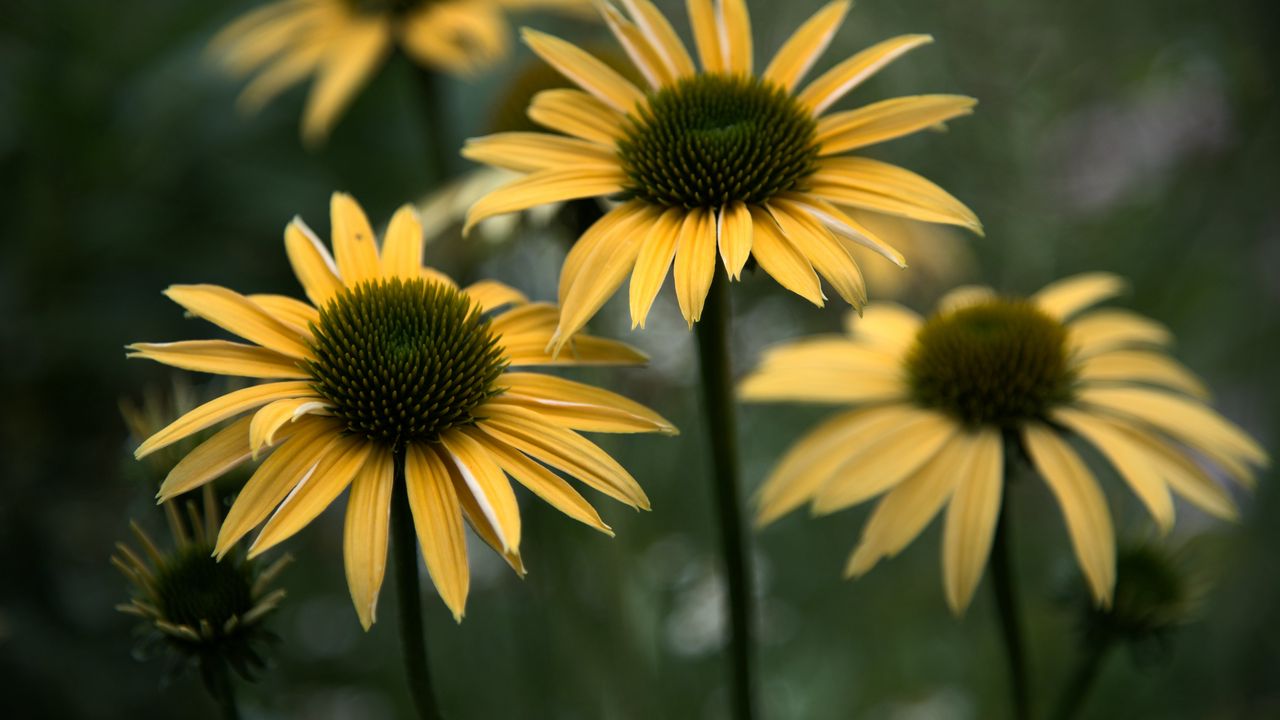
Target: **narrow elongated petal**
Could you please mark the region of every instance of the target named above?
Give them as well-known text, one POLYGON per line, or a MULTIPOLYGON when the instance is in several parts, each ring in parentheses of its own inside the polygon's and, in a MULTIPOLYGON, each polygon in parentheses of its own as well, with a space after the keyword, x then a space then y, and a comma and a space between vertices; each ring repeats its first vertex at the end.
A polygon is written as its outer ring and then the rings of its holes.
POLYGON ((910 50, 933 41, 930 35, 904 35, 884 41, 862 51, 836 66, 806 87, 797 97, 798 102, 812 111, 816 115, 820 115, 846 94, 910 50))
POLYGON ((687 0, 688 13, 700 62, 705 73, 718 73, 726 70, 719 29, 715 12, 711 0, 687 0))
POLYGON ((323 59, 328 48, 323 43, 311 43, 284 50, 270 61, 245 87, 236 100, 236 108, 246 114, 256 113, 287 89, 299 83, 316 71, 323 59))
POLYGON ((732 279, 740 279, 742 271, 750 257, 753 243, 753 220, 749 209, 744 203, 736 202, 722 209, 719 218, 719 246, 721 257, 728 275, 732 279))
POLYGON ((601 519, 589 502, 561 478, 524 454, 511 448, 483 433, 473 433, 473 437, 484 446, 505 472, 526 488, 564 514, 612 537, 613 532, 601 519))
POLYGON ((345 193, 334 193, 331 199, 331 229, 337 264, 343 283, 348 287, 353 287, 362 282, 378 279, 382 274, 374 232, 366 215, 354 198, 345 193))
POLYGON ((344 564, 350 593, 362 626, 367 631, 375 623, 378 597, 384 579, 388 547, 390 506, 393 490, 394 470, 392 453, 384 449, 376 449, 352 480, 346 513, 344 535, 344 564))
POLYGON ((476 500, 452 456, 441 448, 437 448, 436 452, 449 473, 457 499, 467 521, 478 536, 492 549, 501 556, 504 560, 520 577, 524 577, 526 571, 518 549, 504 549, 499 533, 476 500))
POLYGON ((883 436, 877 443, 850 459, 823 486, 814 497, 813 510, 815 514, 828 514, 861 503, 891 488, 926 464, 959 430, 955 422, 939 414, 925 413, 883 436))
POLYGON ((191 371, 251 378, 280 379, 309 378, 296 359, 266 348, 219 340, 203 341, 187 341, 168 343, 137 343, 127 346, 128 356, 148 359, 191 371))
POLYGON ((981 234, 982 226, 974 213, 964 204, 937 185, 917 174, 897 166, 868 158, 855 157, 824 158, 810 181, 809 194, 816 195, 835 203, 922 221, 961 226, 981 234))
POLYGON ((673 424, 647 407, 615 393, 589 385, 549 375, 541 374, 509 372, 503 375, 497 384, 506 389, 499 398, 500 402, 524 405, 546 417, 564 422, 569 428, 593 432, 661 432, 674 435, 676 430, 673 424))
POLYGON ((1177 390, 1205 402, 1210 398, 1209 390, 1189 369, 1163 353, 1138 350, 1120 350, 1087 357, 1079 367, 1079 376, 1081 381, 1093 383, 1119 382, 1124 383, 1144 383, 1177 390))
POLYGON ((1116 296, 1127 290, 1127 283, 1120 277, 1110 273, 1098 272, 1078 275, 1058 281, 1047 286, 1032 296, 1032 301, 1047 313, 1059 319, 1065 319, 1098 303, 1116 296))
POLYGON ((1146 507, 1162 531, 1167 532, 1172 528, 1174 520, 1174 506, 1168 487, 1141 447, 1136 445, 1125 436, 1121 428, 1106 419, 1068 408, 1060 408, 1053 413, 1053 419, 1085 438, 1100 451, 1120 474, 1146 507))
POLYGON ((626 176, 619 167, 601 166, 541 171, 524 177, 496 190, 475 203, 468 212, 464 233, 468 233, 477 224, 490 217, 524 210, 540 205, 587 197, 606 196, 621 191, 626 176))
POLYGON ((748 10, 744 0, 718 0, 717 25, 723 59, 724 69, 730 73, 750 76, 753 72, 753 35, 748 10))
POLYGON ((464 527, 458 498, 446 467, 434 452, 417 444, 409 444, 406 451, 406 479, 409 502, 424 560, 437 591, 457 622, 461 622, 469 589, 469 571, 464 527))
POLYGON ((955 486, 948 509, 943 538, 943 563, 944 585, 948 604, 954 613, 960 614, 966 609, 980 580, 989 555, 1001 507, 1003 491, 1003 453, 999 435, 993 431, 984 431, 972 448, 967 472, 955 486))
POLYGON ((502 307, 524 305, 527 301, 527 297, 519 291, 500 282, 489 280, 482 280, 465 287, 464 292, 486 313, 502 307))
POLYGON ((308 358, 311 352, 298 334, 243 296, 231 290, 213 285, 173 285, 163 293, 189 312, 243 338, 284 355, 295 358, 308 358))
POLYGON ((534 52, 572 82, 622 113, 629 113, 644 100, 644 94, 628 80, 604 63, 575 45, 550 35, 526 28, 521 32, 524 40, 534 52))
POLYGON ((812 264, 815 270, 831 284, 841 298, 854 307, 859 307, 866 302, 866 287, 860 270, 850 254, 822 224, 801 206, 787 200, 775 198, 768 208, 785 236, 812 264))
POLYGON ((977 102, 974 98, 956 95, 922 95, 894 98, 870 104, 855 110, 827 116, 819 120, 816 141, 821 147, 821 156, 834 155, 888 141, 940 125, 955 118, 970 115, 977 102))
POLYGON ((845 328, 854 339, 899 357, 903 355, 915 341, 923 322, 921 316, 909 309, 894 303, 876 303, 866 307, 860 316, 854 313, 848 314, 845 328))
POLYGON ((277 433, 281 427, 309 414, 317 413, 327 408, 327 403, 321 398, 314 396, 277 400, 260 409, 253 415, 249 431, 250 447, 255 456, 265 447, 275 444, 277 433))
POLYGON ((412 205, 407 204, 400 207, 393 216, 388 226, 380 256, 382 276, 390 278, 412 279, 417 278, 422 267, 424 238, 422 224, 417 212, 412 205))
POLYGON ((686 216, 680 232, 674 270, 675 287, 679 306, 690 328, 700 319, 707 295, 715 274, 717 243, 717 221, 713 210, 695 209, 686 216))
POLYGON ((282 399, 311 396, 314 392, 309 382, 297 381, 288 381, 253 386, 232 392, 210 401, 185 414, 143 442, 135 452, 135 457, 139 459, 204 429, 248 410, 282 399))
POLYGON ((555 89, 538 92, 529 105, 528 115, 531 120, 547 128, 582 139, 611 146, 624 135, 623 124, 624 116, 605 103, 582 91, 566 89, 555 89))
POLYGON ((1164 326, 1148 318, 1127 311, 1112 309, 1095 310, 1067 323, 1071 344, 1082 358, 1117 349, 1147 346, 1166 347, 1172 343, 1172 333, 1164 326))
POLYGON ((1064 515, 1075 554, 1097 604, 1109 606, 1115 579, 1115 553, 1114 534, 1105 499, 1095 479, 1076 453, 1051 430, 1043 425, 1032 424, 1023 431, 1027 449, 1035 466, 1055 496, 1064 515))
POLYGON ((295 274, 308 297, 316 307, 322 307, 335 295, 342 290, 342 284, 339 278, 336 264, 331 255, 314 233, 300 218, 295 217, 286 228, 285 233, 286 252, 295 274))
POLYGON ((251 294, 246 297, 276 319, 290 328, 306 341, 310 342, 312 338, 311 326, 319 322, 320 313, 314 306, 291 297, 274 294, 251 294))
POLYGON ((647 355, 624 343, 580 334, 576 334, 555 353, 547 349, 548 335, 540 334, 535 337, 523 336, 527 339, 504 344, 512 367, 549 366, 633 366, 646 364, 649 359, 647 355))
POLYGON ((158 501, 161 502, 204 485, 238 466, 250 458, 249 429, 251 418, 245 417, 227 426, 206 440, 189 453, 168 473, 157 494, 158 501))
POLYGON ((818 335, 768 349, 762 355, 759 371, 805 374, 812 371, 845 372, 851 376, 869 374, 900 376, 904 373, 900 362, 894 355, 852 340, 842 335, 818 335))
POLYGON ((794 89, 829 45, 836 31, 842 23, 852 3, 847 0, 837 0, 826 5, 802 25, 781 48, 765 70, 764 78, 790 91, 794 89))
POLYGON ((562 266, 557 295, 559 302, 563 306, 568 296, 569 292, 579 277, 583 268, 601 246, 611 243, 615 235, 625 226, 629 229, 636 216, 646 212, 646 205, 640 201, 631 201, 612 209, 590 226, 569 251, 562 266))
POLYGON ((373 444, 359 436, 345 436, 336 439, 317 465, 291 490, 259 534, 249 549, 248 556, 254 558, 291 537, 311 522, 345 490, 375 452, 373 444))
POLYGON ((1120 421, 1118 425, 1127 439, 1145 453, 1148 461, 1154 465, 1161 476, 1175 493, 1213 516, 1230 521, 1239 520, 1239 512, 1233 499, 1224 487, 1198 464, 1188 457, 1184 451, 1169 444, 1166 440, 1143 428, 1125 421, 1120 421))
POLYGON ((873 251, 891 261, 900 268, 907 268, 907 260, 902 253, 876 234, 872 230, 832 204, 816 196, 806 195, 803 200, 797 199, 795 202, 819 220, 830 230, 838 236, 873 251))
POLYGON ((672 83, 677 78, 657 49, 650 42, 644 33, 610 3, 599 3, 600 10, 609 28, 632 62, 645 78, 651 89, 657 89, 672 83))
POLYGON ((738 389, 742 399, 757 402, 800 402, 830 404, 866 403, 902 399, 908 397, 908 387, 898 375, 881 373, 851 376, 846 370, 839 368, 810 368, 803 375, 787 370, 766 369, 749 376, 738 389))
POLYGON ((764 209, 752 207, 750 211, 753 226, 752 243, 752 253, 762 268, 782 286, 819 307, 824 307, 825 300, 819 279, 808 259, 785 237, 774 218, 764 209))
POLYGON ((526 173, 570 167, 593 166, 609 167, 618 165, 619 161, 614 151, 610 148, 592 141, 537 132, 509 132, 468 139, 462 152, 463 156, 473 161, 526 173))
POLYGON ((442 445, 452 458, 467 487, 491 524, 497 530, 503 551, 518 551, 521 537, 521 523, 518 505, 510 483, 501 468, 483 446, 475 440, 467 430, 461 429, 445 433, 441 438, 442 445))
POLYGON ((648 0, 621 0, 637 25, 666 65, 669 73, 676 77, 684 77, 695 73, 694 63, 687 49, 663 14, 648 0))
POLYGON ((629 294, 632 329, 644 327, 649 312, 674 260, 685 215, 684 209, 672 208, 663 212, 652 225, 636 259, 630 282, 629 294))
POLYGON ((351 18, 342 37, 333 41, 327 56, 323 61, 315 82, 308 97, 304 111, 302 132, 304 141, 314 145, 326 137, 338 118, 373 72, 383 61, 391 46, 391 33, 385 19, 380 16, 361 16, 351 18))

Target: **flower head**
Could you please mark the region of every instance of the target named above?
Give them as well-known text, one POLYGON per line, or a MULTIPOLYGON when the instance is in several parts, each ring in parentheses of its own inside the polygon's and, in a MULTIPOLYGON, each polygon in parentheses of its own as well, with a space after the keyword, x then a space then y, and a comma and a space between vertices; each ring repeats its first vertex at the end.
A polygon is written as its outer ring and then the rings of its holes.
POLYGON ((719 256, 730 279, 737 279, 751 258, 782 285, 819 306, 825 302, 819 275, 847 302, 858 307, 866 301, 865 283, 850 248, 865 245, 904 267, 905 260, 889 241, 853 216, 852 208, 981 230, 974 213, 936 185, 905 169, 848 152, 941 124, 972 112, 973 99, 948 94, 895 98, 846 112, 825 114, 840 99, 894 59, 932 39, 922 34, 897 37, 858 53, 797 91, 800 81, 828 45, 851 3, 835 1, 816 13, 785 44, 761 75, 754 74, 750 21, 743 0, 688 0, 701 70, 661 13, 647 0, 623 0, 628 16, 606 2, 599 4, 605 20, 646 82, 643 89, 589 54, 558 38, 526 29, 525 39, 534 51, 582 89, 541 92, 528 107, 531 120, 560 133, 502 133, 469 141, 464 156, 527 175, 474 204, 467 224, 536 206, 584 197, 611 196, 622 201, 582 236, 566 261, 560 283, 561 318, 555 343, 567 343, 629 276, 632 324, 642 327, 656 295, 673 264, 677 299, 690 326, 699 319, 719 256))
POLYGON ((272 380, 227 394, 195 409, 144 441, 135 454, 141 458, 204 428, 238 417, 196 448, 170 471, 159 492, 162 501, 203 485, 253 457, 267 456, 238 495, 218 535, 215 551, 220 558, 255 527, 267 521, 248 552, 252 558, 294 535, 350 487, 345 528, 345 557, 348 582, 362 625, 371 626, 385 568, 390 497, 402 477, 428 568, 445 603, 461 619, 469 583, 462 518, 520 573, 520 516, 508 475, 566 514, 601 531, 610 532, 591 505, 547 465, 629 505, 647 509, 649 500, 634 479, 614 460, 577 432, 675 432, 674 427, 649 409, 613 393, 562 378, 527 371, 535 365, 639 364, 644 356, 620 343, 584 336, 566 354, 554 359, 544 351, 558 316, 555 306, 529 302, 514 289, 489 280, 461 288, 440 272, 422 265, 422 226, 409 205, 396 212, 380 250, 366 216, 351 197, 335 193, 332 203, 333 256, 299 218, 284 231, 287 254, 311 304, 279 295, 243 295, 214 285, 174 286, 165 293, 187 311, 247 340, 250 344, 216 340, 131 345, 131 354, 191 370, 272 380))
POLYGON ((590 0, 277 0, 237 18, 214 38, 211 48, 232 73, 242 76, 255 75, 240 97, 241 107, 254 112, 289 87, 314 75, 315 79, 307 101, 302 130, 304 139, 312 143, 325 139, 348 104, 395 47, 426 68, 459 75, 471 75, 498 62, 509 53, 510 42, 505 10, 545 8, 577 13, 590 13, 590 0))
POLYGON ((943 298, 936 312, 926 319, 898 305, 874 304, 848 322, 848 336, 815 338, 772 349, 742 387, 743 398, 753 401, 803 401, 857 406, 824 423, 787 453, 759 492, 759 523, 766 524, 806 502, 821 515, 883 496, 845 570, 855 577, 904 549, 944 506, 948 506, 943 541, 944 582, 948 603, 957 613, 966 607, 986 565, 1003 493, 1006 456, 1024 453, 1059 502, 1077 559, 1097 604, 1110 603, 1115 579, 1114 534, 1104 495, 1088 467, 1067 439, 1075 436, 1096 448, 1124 479, 1163 531, 1173 526, 1175 493, 1219 518, 1235 518, 1233 499, 1195 457, 1202 457, 1247 487, 1253 484, 1253 468, 1269 462, 1265 452, 1249 436, 1207 406, 1208 392, 1193 374, 1165 353, 1172 339, 1167 329, 1149 319, 1118 309, 1084 310, 1120 292, 1124 283, 1114 276, 1097 272, 1063 280, 1026 299, 998 296, 986 287, 961 287, 943 298))
POLYGON ((275 637, 263 629, 263 621, 285 597, 284 589, 270 589, 273 581, 292 558, 285 555, 263 570, 256 562, 236 555, 219 562, 212 553, 218 529, 218 512, 211 486, 205 485, 201 510, 193 503, 186 503, 186 522, 173 502, 163 503, 175 547, 166 552, 135 522, 131 526, 141 552, 121 541, 111 561, 134 585, 134 598, 116 609, 146 620, 148 629, 180 658, 198 663, 207 674, 209 663, 225 663, 247 679, 263 664, 259 646, 275 637))

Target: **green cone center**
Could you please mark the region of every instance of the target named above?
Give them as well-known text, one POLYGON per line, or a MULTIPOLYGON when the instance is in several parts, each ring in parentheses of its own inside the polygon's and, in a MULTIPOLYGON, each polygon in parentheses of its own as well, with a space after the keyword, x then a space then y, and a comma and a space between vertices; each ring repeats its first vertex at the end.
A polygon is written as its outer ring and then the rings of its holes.
POLYGON ((227 620, 247 613, 253 605, 251 570, 249 564, 231 561, 218 562, 212 555, 212 547, 193 544, 178 552, 159 569, 156 580, 156 596, 161 617, 174 624, 188 626, 198 631, 203 620, 220 632, 227 620))
POLYGON ((686 78, 651 95, 634 116, 630 116, 617 150, 628 181, 628 194, 662 207, 717 208, 735 202, 762 204, 779 193, 799 189, 814 171, 817 154, 815 119, 784 90, 754 77, 710 74, 686 78))
POLYGON ((488 318, 462 292, 435 281, 394 279, 366 282, 343 292, 322 309, 312 348, 316 359, 308 363, 318 393, 330 403, 333 414, 346 423, 348 431, 394 447, 410 441, 432 441, 449 428, 473 422, 472 411, 494 393, 494 384, 507 365, 488 318))
POLYGON ((1070 401, 1075 375, 1070 363, 1066 328, 1030 302, 1015 300, 991 300, 950 312, 938 313, 925 323, 907 357, 907 370, 913 397, 920 406, 943 411, 969 426, 989 425, 1008 427, 1045 416, 1049 408, 1070 401))

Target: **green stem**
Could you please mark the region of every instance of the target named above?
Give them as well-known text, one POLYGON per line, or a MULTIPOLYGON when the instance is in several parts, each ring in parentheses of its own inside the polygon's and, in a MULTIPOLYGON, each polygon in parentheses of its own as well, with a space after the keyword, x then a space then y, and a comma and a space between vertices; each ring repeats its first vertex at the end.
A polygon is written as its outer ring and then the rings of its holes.
POLYGON ((1085 653, 1080 659, 1059 701, 1055 716, 1056 720, 1070 720, 1076 717, 1083 708, 1111 647, 1110 641, 1102 640, 1088 641, 1085 653))
POLYGON ((697 329, 704 407, 712 455, 715 496, 719 518, 720 542, 728 588, 729 620, 729 652, 731 664, 731 693, 734 716, 740 720, 750 720, 756 716, 752 667, 753 589, 751 568, 747 552, 738 488, 739 471, 736 442, 736 419, 729 344, 731 313, 728 279, 722 267, 718 267, 697 329))
POLYGON ((1019 609, 1017 604, 1014 571, 1011 553, 1010 505, 1008 495, 1010 472, 1007 458, 1004 487, 1006 497, 1001 504, 991 555, 992 585, 995 593, 1003 640, 1009 666, 1014 717, 1018 720, 1026 720, 1031 717, 1030 689, 1024 641, 1022 635, 1019 609))
POLYGON ((451 155, 455 150, 449 143, 447 115, 447 105, 442 99, 440 74, 422 67, 410 59, 423 106, 423 112, 427 121, 425 141, 427 161, 432 188, 438 188, 451 177, 449 170, 451 155))
POLYGON ((403 451, 397 451, 394 461, 395 473, 392 506, 391 529, 400 620, 400 632, 410 693, 421 720, 441 720, 430 677, 420 596, 416 541, 405 476, 403 451))
POLYGON ((202 673, 206 688, 218 705, 221 717, 225 720, 240 720, 233 682, 225 661, 218 657, 213 657, 202 660, 202 673))

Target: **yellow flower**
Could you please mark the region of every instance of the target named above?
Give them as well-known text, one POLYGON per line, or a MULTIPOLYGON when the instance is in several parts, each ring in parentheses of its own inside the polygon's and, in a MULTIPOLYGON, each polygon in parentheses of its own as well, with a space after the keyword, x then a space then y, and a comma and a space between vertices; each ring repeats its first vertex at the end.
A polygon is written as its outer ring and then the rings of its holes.
POLYGON ((1172 340, 1167 328, 1134 313, 1110 308, 1081 312, 1123 290, 1123 281, 1110 274, 1079 275, 1051 285, 1028 299, 998 297, 988 288, 969 286, 951 291, 927 320, 898 305, 874 304, 848 322, 848 336, 812 338, 773 349, 742 386, 743 398, 753 401, 798 401, 855 405, 806 436, 781 460, 758 494, 758 521, 762 526, 809 501, 815 514, 828 514, 883 495, 846 567, 847 576, 859 576, 906 547, 942 508, 948 505, 943 542, 943 579, 949 606, 958 613, 966 607, 986 565, 1002 497, 1006 451, 1025 454, 1056 498, 1063 513, 1077 559, 1097 604, 1109 603, 1115 578, 1114 534, 1105 499, 1092 473, 1066 438, 1075 436, 1094 446, 1121 475, 1163 531, 1175 520, 1171 491, 1222 519, 1237 516, 1232 498, 1186 450, 1193 450, 1248 488, 1253 485, 1253 467, 1269 462, 1265 452, 1247 434, 1207 407, 1208 394, 1201 381, 1164 352, 1172 340))
POLYGON ((547 8, 579 13, 590 12, 590 0, 278 0, 238 17, 215 37, 210 46, 231 72, 241 77, 257 73, 240 98, 242 109, 256 111, 289 87, 315 75, 304 114, 302 132, 307 143, 322 141, 362 86, 396 46, 421 66, 458 75, 470 75, 499 61, 509 53, 510 37, 504 10, 547 8))
POLYGON ((540 92, 529 106, 531 119, 563 134, 505 133, 471 140, 462 153, 473 160, 528 174, 476 203, 469 214, 469 227, 493 216, 575 198, 614 195, 624 200, 582 236, 565 262, 560 283, 561 319, 555 342, 563 344, 590 319, 629 275, 632 324, 641 327, 672 264, 679 307, 690 325, 699 319, 715 270, 717 249, 730 279, 738 278, 750 257, 786 288, 820 306, 824 303, 819 274, 851 305, 865 303, 865 284, 849 247, 863 244, 905 267, 905 259, 884 239, 842 208, 856 208, 981 230, 977 218, 963 204, 923 177, 886 163, 845 153, 969 115, 975 102, 966 96, 938 95, 895 98, 846 112, 824 115, 841 98, 894 59, 932 39, 926 35, 908 35, 885 41, 849 58, 796 92, 799 82, 828 45, 851 3, 835 1, 818 12, 787 41, 761 76, 753 73, 751 31, 744 0, 689 0, 688 7, 702 69, 698 69, 669 23, 648 0, 624 0, 629 18, 607 3, 600 4, 605 20, 648 85, 643 90, 593 56, 558 38, 526 29, 523 37, 534 51, 582 89, 540 92))
POLYGON ((331 211, 334 257, 299 218, 284 231, 287 254, 311 304, 279 295, 244 295, 213 285, 172 286, 165 294, 191 313, 247 340, 252 344, 215 340, 130 345, 130 354, 190 370, 272 380, 227 394, 196 408, 144 441, 135 453, 139 459, 203 429, 246 413, 201 444, 171 470, 159 492, 162 501, 199 487, 253 457, 269 454, 240 492, 217 536, 216 553, 222 557, 255 526, 267 522, 248 551, 251 559, 300 531, 350 486, 344 544, 347 579, 362 625, 371 626, 386 564, 390 495, 402 477, 427 567, 445 603, 461 620, 469 585, 462 517, 520 573, 524 573, 519 553, 521 522, 509 475, 562 512, 605 533, 611 532, 584 498, 544 464, 632 507, 649 508, 644 491, 618 463, 578 432, 675 432, 672 425, 649 409, 611 392, 557 377, 527 371, 533 365, 639 364, 645 358, 622 343, 584 336, 560 359, 544 352, 558 315, 554 305, 527 302, 516 290, 489 280, 460 289, 442 273, 422 265, 422 225, 409 205, 394 214, 380 252, 366 216, 350 195, 334 194, 331 211))

